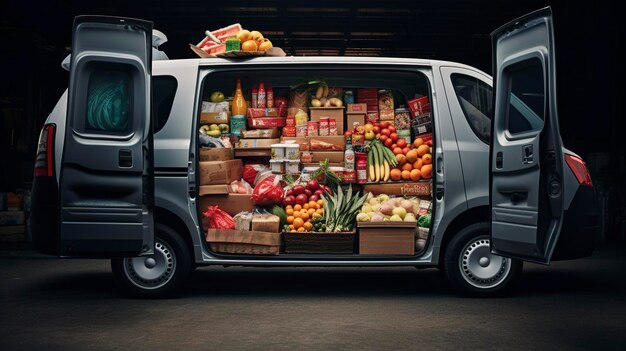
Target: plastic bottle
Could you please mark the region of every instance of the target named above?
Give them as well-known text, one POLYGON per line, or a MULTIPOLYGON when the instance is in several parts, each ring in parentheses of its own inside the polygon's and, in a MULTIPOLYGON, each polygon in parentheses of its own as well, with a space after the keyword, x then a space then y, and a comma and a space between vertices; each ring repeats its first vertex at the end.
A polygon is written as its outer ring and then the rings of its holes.
POLYGON ((268 85, 267 94, 267 107, 269 108, 273 108, 274 106, 274 97, 273 88, 271 84, 268 85))
POLYGON ((247 104, 245 98, 242 91, 240 79, 237 79, 235 94, 232 104, 232 115, 235 116, 239 115, 246 116, 247 104))
POLYGON ((355 154, 352 148, 352 146, 351 142, 347 142, 346 146, 346 150, 344 154, 344 168, 348 171, 354 171, 355 169, 355 154))
POLYGON ((252 108, 256 108, 257 106, 257 102, 258 90, 256 85, 257 84, 253 85, 251 93, 252 94, 251 99, 252 108))
POLYGON ((259 84, 257 98, 257 107, 260 108, 266 108, 266 93, 264 83, 261 81, 259 84))

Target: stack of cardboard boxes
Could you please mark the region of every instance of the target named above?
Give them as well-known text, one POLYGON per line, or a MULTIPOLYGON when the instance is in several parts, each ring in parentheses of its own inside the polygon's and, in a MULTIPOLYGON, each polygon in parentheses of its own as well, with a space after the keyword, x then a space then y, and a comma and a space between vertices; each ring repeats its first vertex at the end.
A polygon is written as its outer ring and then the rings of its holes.
POLYGON ((22 241, 26 240, 25 212, 24 209, 24 198, 22 194, 10 192, 8 193, 0 193, 0 241, 22 241))

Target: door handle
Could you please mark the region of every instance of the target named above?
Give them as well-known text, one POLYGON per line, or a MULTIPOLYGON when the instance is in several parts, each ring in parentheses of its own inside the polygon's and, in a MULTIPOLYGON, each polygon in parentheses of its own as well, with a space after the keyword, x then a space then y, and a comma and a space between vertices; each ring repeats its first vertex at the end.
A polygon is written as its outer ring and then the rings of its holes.
POLYGON ((499 169, 503 168, 503 155, 502 151, 498 151, 496 155, 496 168, 499 169))
POLYGON ((118 163, 119 167, 124 168, 131 168, 132 166, 132 151, 129 149, 120 149, 118 155, 118 163))
POLYGON ((528 195, 527 192, 511 192, 510 195, 510 201, 514 203, 522 201, 527 199, 528 195))

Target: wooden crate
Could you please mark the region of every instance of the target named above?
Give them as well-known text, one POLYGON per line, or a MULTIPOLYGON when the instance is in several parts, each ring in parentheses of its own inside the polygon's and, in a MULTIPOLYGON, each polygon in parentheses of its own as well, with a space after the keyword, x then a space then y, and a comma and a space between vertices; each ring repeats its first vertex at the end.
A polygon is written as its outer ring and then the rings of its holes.
POLYGON ((353 254, 355 251, 355 245, 356 231, 351 232, 331 233, 307 232, 283 232, 282 238, 283 238, 284 253, 295 254, 353 254))
POLYGON ((364 255, 415 255, 416 233, 417 224, 413 222, 358 222, 359 236, 359 254, 364 255))
POLYGON ((229 230, 218 229, 208 229, 206 239, 210 246, 212 251, 223 253, 258 255, 278 255, 280 251, 280 233, 274 233, 255 231, 229 230))

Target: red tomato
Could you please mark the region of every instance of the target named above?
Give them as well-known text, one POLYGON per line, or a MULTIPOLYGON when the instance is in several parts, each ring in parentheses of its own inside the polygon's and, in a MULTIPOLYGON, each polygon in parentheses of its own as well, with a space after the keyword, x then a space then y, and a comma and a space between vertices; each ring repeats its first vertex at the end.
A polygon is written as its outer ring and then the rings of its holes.
POLYGON ((390 147, 393 145, 393 141, 391 139, 387 139, 384 143, 385 146, 390 147))
POLYGON ((381 130, 381 128, 380 127, 376 125, 376 126, 373 127, 373 131, 375 134, 379 134, 381 130))
POLYGON ((397 147, 399 147, 395 144, 396 143, 392 144, 391 148, 392 150, 396 148, 397 147))
POLYGON ((381 130, 381 134, 384 135, 388 136, 392 133, 388 130, 390 129, 385 129, 387 128, 381 130))
POLYGON ((402 152, 405 156, 410 150, 410 148, 408 147, 406 147, 402 149, 402 152))
POLYGON ((398 141, 399 138, 398 135, 394 132, 389 135, 389 136, 394 142, 398 141))
POLYGON ((389 127, 389 122, 385 121, 381 121, 380 124, 381 131, 383 129, 385 129, 389 127))
POLYGON ((389 138, 387 135, 381 134, 379 138, 381 142, 385 143, 384 142, 389 138))
POLYGON ((403 138, 401 139, 399 139, 396 143, 398 147, 403 148, 407 147, 407 143, 405 139, 403 138))
POLYGON ((347 130, 344 134, 344 136, 350 136, 352 135, 352 131, 351 130, 347 130))
POLYGON ((396 131, 396 130, 395 126, 391 125, 389 125, 388 129, 389 129, 391 133, 395 133, 396 131))

